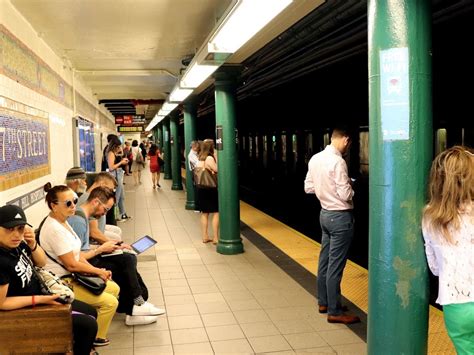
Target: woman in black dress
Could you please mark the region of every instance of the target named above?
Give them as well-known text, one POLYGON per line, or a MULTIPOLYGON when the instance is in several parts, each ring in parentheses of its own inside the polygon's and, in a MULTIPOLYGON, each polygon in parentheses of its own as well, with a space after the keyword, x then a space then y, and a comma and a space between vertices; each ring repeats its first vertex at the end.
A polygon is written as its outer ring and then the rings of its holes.
MULTIPOLYGON (((218 200, 218 192, 217 188, 197 188, 199 206, 201 213, 201 221, 202 239, 203 243, 213 242, 213 244, 217 244, 219 237, 219 223, 218 200), (210 214, 213 214, 212 221, 213 237, 212 241, 208 234, 208 223, 210 214)), ((210 139, 205 139, 202 144, 197 166, 207 168, 212 174, 217 174, 217 163, 214 148, 214 142, 210 139)))

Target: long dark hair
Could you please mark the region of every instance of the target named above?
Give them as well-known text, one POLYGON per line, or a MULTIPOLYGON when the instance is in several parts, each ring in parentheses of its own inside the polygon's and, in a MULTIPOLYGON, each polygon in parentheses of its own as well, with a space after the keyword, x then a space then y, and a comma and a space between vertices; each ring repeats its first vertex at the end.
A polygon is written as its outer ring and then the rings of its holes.
POLYGON ((149 156, 153 156, 157 155, 157 152, 158 148, 156 144, 152 144, 149 150, 148 154, 149 156))
POLYGON ((72 191, 68 186, 64 185, 57 185, 53 187, 52 186, 50 182, 49 182, 44 185, 43 190, 47 193, 45 199, 46 202, 50 210, 52 210, 51 204, 57 203, 58 199, 58 194, 63 192, 72 191))

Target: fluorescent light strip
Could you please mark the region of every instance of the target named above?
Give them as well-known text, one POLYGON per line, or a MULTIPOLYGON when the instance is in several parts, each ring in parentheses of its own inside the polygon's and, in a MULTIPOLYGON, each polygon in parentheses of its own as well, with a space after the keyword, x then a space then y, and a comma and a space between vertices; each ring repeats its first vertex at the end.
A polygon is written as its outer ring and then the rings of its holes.
POLYGON ((232 53, 236 52, 237 50, 257 33, 290 4, 293 0, 240 0, 231 11, 217 30, 215 35, 212 36, 207 48, 209 52, 232 53))
POLYGON ((185 73, 183 77, 180 82, 180 86, 184 88, 196 88, 204 82, 211 74, 215 72, 220 65, 200 65, 195 62, 191 66, 185 73))
POLYGON ((168 99, 169 102, 181 102, 185 100, 193 91, 193 89, 185 88, 181 88, 178 83, 172 91, 169 96, 168 99))
POLYGON ((145 131, 150 131, 152 129, 160 122, 166 117, 157 114, 149 124, 146 128, 145 131))

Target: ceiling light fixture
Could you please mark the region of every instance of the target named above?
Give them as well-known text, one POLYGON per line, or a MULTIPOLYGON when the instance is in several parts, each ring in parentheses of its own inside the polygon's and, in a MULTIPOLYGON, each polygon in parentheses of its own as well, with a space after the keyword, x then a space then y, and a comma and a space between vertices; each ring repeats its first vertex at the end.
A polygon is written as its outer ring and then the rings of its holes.
POLYGON ((211 37, 208 43, 208 52, 213 53, 217 52, 224 53, 235 53, 244 44, 248 41, 289 5, 294 0, 239 0, 224 17, 211 37))

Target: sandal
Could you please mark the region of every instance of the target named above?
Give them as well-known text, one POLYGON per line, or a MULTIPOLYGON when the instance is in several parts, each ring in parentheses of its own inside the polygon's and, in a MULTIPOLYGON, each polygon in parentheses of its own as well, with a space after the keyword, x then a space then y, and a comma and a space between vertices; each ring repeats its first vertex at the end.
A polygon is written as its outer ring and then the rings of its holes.
POLYGON ((206 239, 201 241, 204 243, 208 243, 212 241, 211 239, 206 239))
POLYGON ((218 242, 218 240, 212 240, 212 244, 216 245, 218 242))

